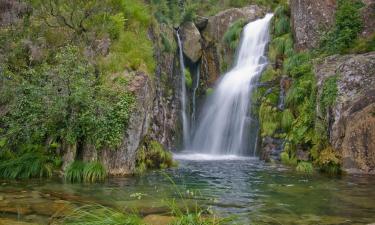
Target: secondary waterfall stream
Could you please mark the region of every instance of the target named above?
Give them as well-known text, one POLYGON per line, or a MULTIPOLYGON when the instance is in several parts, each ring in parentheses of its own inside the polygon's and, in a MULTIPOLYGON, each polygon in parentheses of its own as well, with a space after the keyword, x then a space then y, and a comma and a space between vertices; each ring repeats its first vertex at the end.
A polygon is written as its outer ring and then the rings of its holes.
POLYGON ((194 152, 215 155, 248 155, 248 150, 249 146, 254 146, 254 143, 249 143, 249 132, 252 120, 249 116, 249 112, 251 105, 251 93, 255 85, 256 80, 267 64, 267 59, 265 55, 266 48, 269 40, 269 24, 273 14, 268 14, 263 18, 255 21, 248 24, 244 27, 240 44, 234 65, 231 70, 224 75, 219 81, 213 93, 207 100, 201 113, 200 119, 194 134, 189 150, 194 152))
POLYGON ((176 34, 178 43, 179 51, 179 55, 181 74, 181 92, 180 96, 181 108, 182 119, 183 137, 183 146, 186 147, 190 141, 190 128, 188 116, 187 111, 187 96, 186 92, 185 75, 185 67, 183 53, 182 42, 178 31, 177 30, 176 34))

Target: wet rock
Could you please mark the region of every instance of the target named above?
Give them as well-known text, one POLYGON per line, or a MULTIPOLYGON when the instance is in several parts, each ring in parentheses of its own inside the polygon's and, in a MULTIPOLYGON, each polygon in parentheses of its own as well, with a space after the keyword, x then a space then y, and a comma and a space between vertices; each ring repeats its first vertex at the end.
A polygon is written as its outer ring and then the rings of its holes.
POLYGON ((0 212, 5 213, 9 213, 19 215, 27 215, 31 213, 32 211, 28 205, 21 205, 15 204, 12 202, 11 204, 8 200, 7 203, 9 204, 1 204, 0 207, 0 212))
POLYGON ((175 219, 175 218, 171 216, 153 215, 149 215, 143 218, 143 222, 148 225, 162 225, 171 224, 175 219))
POLYGON ((127 89, 134 94, 136 99, 135 106, 131 113, 128 126, 124 134, 123 140, 119 148, 115 149, 109 149, 107 148, 100 151, 98 157, 107 169, 108 173, 112 175, 120 176, 134 173, 136 158, 136 152, 143 137, 147 134, 149 127, 152 113, 153 101, 155 94, 151 79, 144 72, 136 72, 136 74, 130 79, 131 81, 127 89))
POLYGON ((0 225, 39 225, 35 223, 33 223, 20 221, 12 219, 0 218, 0 225))
POLYGON ((322 31, 327 30, 331 27, 334 22, 334 15, 336 8, 336 0, 322 0, 318 1, 304 0, 291 0, 290 3, 293 32, 295 43, 295 47, 300 50, 313 48, 317 46, 319 42, 322 31))
POLYGON ((282 152, 283 148, 283 140, 270 137, 264 137, 262 141, 261 151, 260 155, 260 159, 265 161, 268 162, 275 161, 279 161, 280 159, 280 153, 282 152))
POLYGON ((183 51, 186 56, 194 63, 198 61, 202 55, 201 36, 199 31, 193 22, 185 22, 181 27, 180 33, 183 44, 183 51))
POLYGON ((39 215, 52 216, 56 216, 61 217, 59 216, 67 215, 73 211, 74 207, 70 202, 62 200, 56 200, 52 202, 50 201, 44 201, 37 203, 31 204, 31 208, 35 213, 39 215))
POLYGON ((361 35, 363 37, 370 37, 375 31, 375 1, 373 0, 364 0, 362 1, 365 5, 361 10, 362 19, 364 27, 363 28, 361 35))
POLYGON ((296 156, 297 160, 305 161, 309 161, 309 157, 310 155, 309 151, 305 151, 301 149, 298 149, 296 153, 296 156))
POLYGON ((322 115, 323 110, 319 108, 319 104, 317 104, 317 115, 321 118, 328 118, 328 131, 331 145, 336 149, 337 153, 342 159, 343 169, 350 173, 375 173, 375 75, 375 52, 365 53, 367 54, 354 55, 334 56, 328 57, 322 62, 316 63, 315 72, 318 83, 318 101, 322 91, 322 86, 327 78, 334 76, 338 77, 337 85, 338 91, 336 101, 331 108, 327 111, 327 115, 322 115))

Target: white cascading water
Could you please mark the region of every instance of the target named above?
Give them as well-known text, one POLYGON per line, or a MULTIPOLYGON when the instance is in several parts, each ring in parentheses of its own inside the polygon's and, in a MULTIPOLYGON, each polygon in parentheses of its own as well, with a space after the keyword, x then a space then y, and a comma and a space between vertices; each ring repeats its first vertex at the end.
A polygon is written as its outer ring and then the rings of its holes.
POLYGON ((185 75, 185 67, 183 53, 182 42, 178 31, 177 30, 176 34, 178 43, 179 51, 179 55, 181 74, 181 90, 180 97, 181 107, 181 111, 183 134, 183 144, 185 148, 189 142, 190 144, 190 129, 188 116, 187 111, 187 96, 186 92, 185 75))
POLYGON ((243 30, 241 43, 237 53, 237 58, 232 69, 224 75, 203 108, 199 122, 191 143, 189 150, 198 153, 214 155, 246 155, 250 144, 248 143, 249 125, 250 120, 249 115, 251 93, 255 85, 256 80, 267 64, 265 53, 269 38, 269 24, 273 14, 268 14, 262 19, 257 20, 246 25, 243 30))

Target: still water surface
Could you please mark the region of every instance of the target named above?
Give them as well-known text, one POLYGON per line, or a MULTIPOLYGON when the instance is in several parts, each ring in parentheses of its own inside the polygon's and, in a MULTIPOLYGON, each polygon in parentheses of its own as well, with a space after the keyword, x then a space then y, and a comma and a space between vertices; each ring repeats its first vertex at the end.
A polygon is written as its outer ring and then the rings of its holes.
POLYGON ((181 156, 176 157, 180 160, 179 167, 162 171, 152 171, 140 176, 121 178, 111 178, 103 184, 71 184, 58 180, 35 180, 24 182, 4 182, 0 188, 0 194, 5 195, 11 191, 37 191, 43 193, 58 193, 62 196, 76 196, 69 201, 80 201, 82 205, 91 202, 121 208, 135 209, 144 214, 155 213, 161 213, 165 210, 166 202, 174 198, 179 199, 180 195, 204 207, 208 207, 221 216, 235 216, 234 221, 239 224, 367 224, 375 222, 375 178, 370 176, 348 175, 340 177, 329 177, 318 174, 306 176, 279 165, 266 164, 254 158, 247 158, 227 157, 227 161, 220 158, 208 158, 203 155, 197 155, 193 157, 181 156))

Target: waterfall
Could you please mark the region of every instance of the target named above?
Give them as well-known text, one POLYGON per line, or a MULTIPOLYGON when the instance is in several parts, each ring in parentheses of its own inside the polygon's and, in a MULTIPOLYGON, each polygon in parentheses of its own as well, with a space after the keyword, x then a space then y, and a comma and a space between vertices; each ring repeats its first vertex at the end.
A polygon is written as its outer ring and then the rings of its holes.
MULTIPOLYGON (((196 72, 195 82, 193 90, 192 103, 192 110, 191 119, 193 124, 195 123, 196 107, 196 92, 199 86, 200 74, 200 69, 198 64, 196 72)), ((192 129, 194 129, 193 127, 192 129)))
POLYGON ((176 34, 178 43, 179 51, 179 56, 181 71, 181 91, 180 95, 181 111, 182 122, 183 130, 183 144, 185 148, 190 142, 190 135, 189 120, 187 114, 187 96, 186 92, 185 75, 185 66, 184 61, 182 44, 181 39, 178 31, 177 30, 176 34))
POLYGON ((193 136, 193 140, 190 151, 214 155, 245 155, 249 154, 248 149, 253 147, 254 143, 249 143, 249 134, 251 119, 249 116, 251 93, 254 87, 258 77, 267 64, 267 59, 265 55, 266 48, 269 40, 269 33, 268 28, 273 14, 267 14, 264 18, 255 21, 248 24, 244 27, 241 40, 234 65, 231 70, 224 75, 218 82, 213 93, 207 100, 201 113, 198 125, 193 136))

